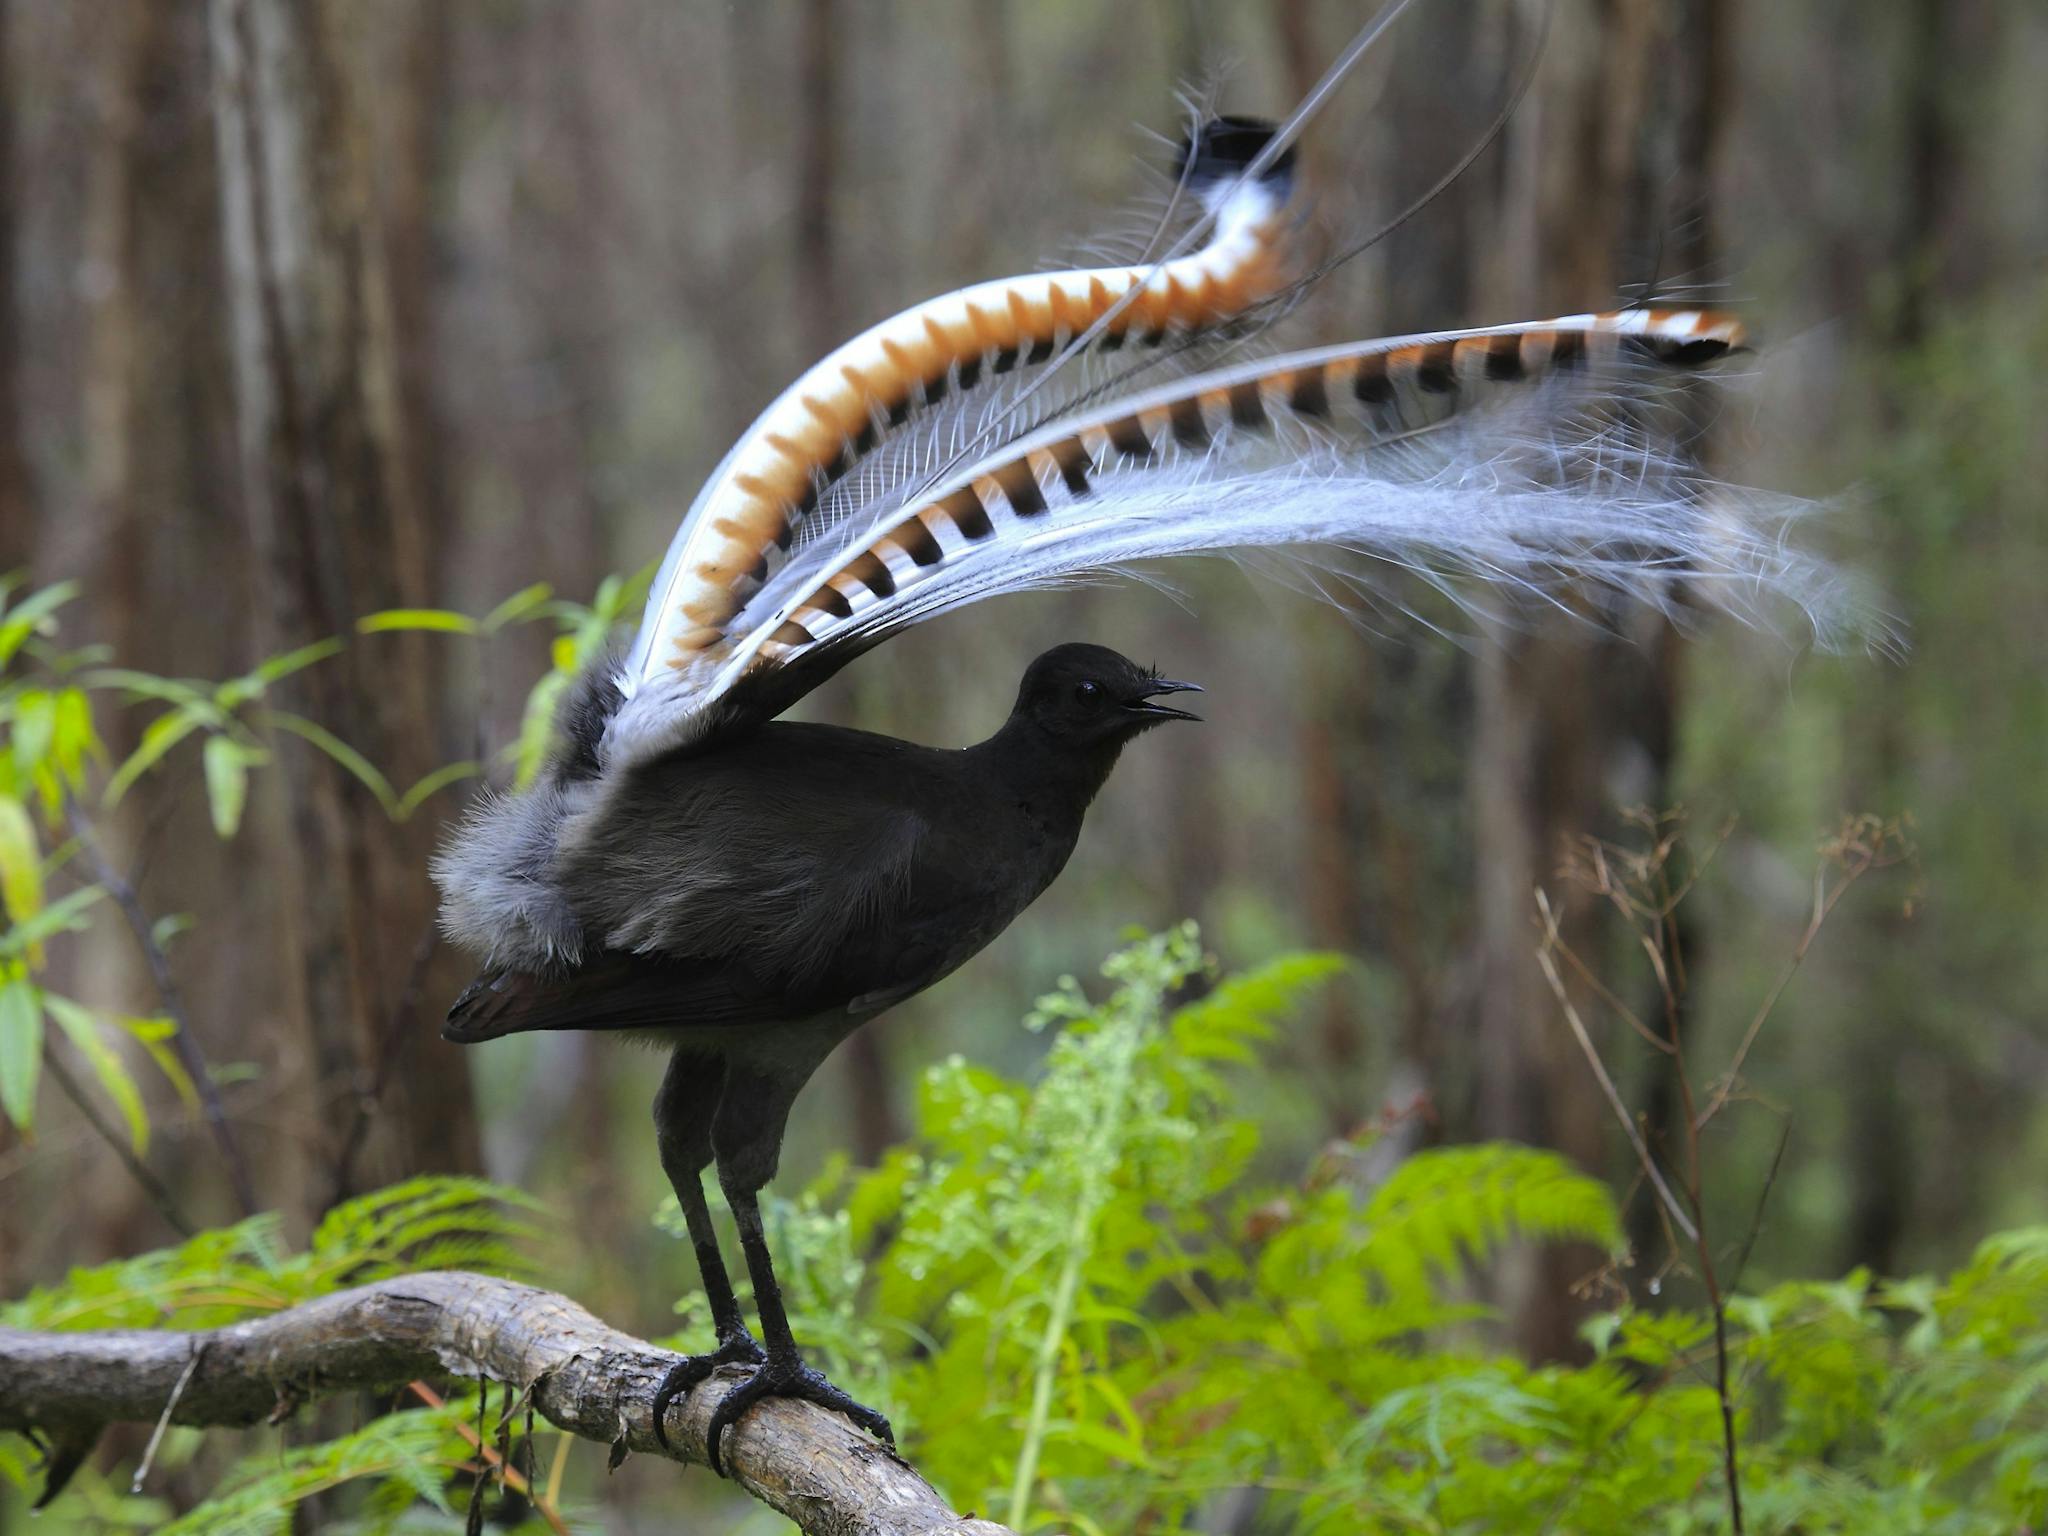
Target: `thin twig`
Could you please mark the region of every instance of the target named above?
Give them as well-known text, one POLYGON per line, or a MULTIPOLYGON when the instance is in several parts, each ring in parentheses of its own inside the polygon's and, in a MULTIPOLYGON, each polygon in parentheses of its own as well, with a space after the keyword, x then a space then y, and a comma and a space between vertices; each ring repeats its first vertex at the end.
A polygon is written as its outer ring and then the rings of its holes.
POLYGON ((1559 944, 1557 948, 1577 976, 1642 1039, 1658 1051, 1668 1054, 1670 1048, 1666 1040, 1658 1035, 1642 1022, 1638 1015, 1603 982, 1568 945, 1559 944))
POLYGON ((104 1118, 54 1051, 46 1048, 44 1062, 45 1068, 96 1134, 106 1143, 164 1220, 183 1238, 193 1237, 199 1229, 185 1214, 168 1187, 133 1151, 124 1138, 104 1118))
MULTIPOLYGON (((1681 895, 1673 889, 1669 864, 1682 843, 1672 818, 1637 812, 1629 818, 1649 835, 1647 850, 1613 849, 1627 877, 1617 882, 1609 873, 1607 845, 1587 840, 1591 885, 1611 903, 1639 943, 1655 979, 1664 1011, 1665 1035, 1659 1044, 1669 1058, 1679 1097, 1685 1137, 1684 1190, 1692 1218, 1690 1237, 1713 1320, 1715 1388, 1722 1429, 1723 1470, 1733 1536, 1743 1532, 1738 1443, 1730 1381, 1726 1302, 1707 1232, 1701 1135, 1707 1119, 1697 1112, 1685 1051, 1683 1025, 1686 970, 1676 912, 1681 895)), ((1556 919, 1543 892, 1536 893, 1547 935, 1538 957, 1578 1040, 1605 1088, 1610 1082, 1549 956, 1552 949, 1570 950, 1559 940, 1556 919)), ((1629 1125, 1647 1172, 1655 1168, 1638 1128, 1629 1125)), ((1635 1024, 1640 1022, 1616 1000, 1612 1004, 1635 1024)), ((1613 999, 1612 990, 1594 983, 1605 998, 1613 999)), ((1619 1101, 1610 1087, 1610 1103, 1619 1101)))
POLYGON ((1790 1120, 1785 1118, 1781 1123, 1780 1132, 1766 1176, 1753 1209, 1750 1224, 1738 1254, 1735 1269, 1730 1281, 1730 1290, 1738 1290, 1755 1243, 1761 1231, 1764 1210, 1779 1175, 1790 1134, 1790 1120))
POLYGON ((131 1482, 130 1494, 140 1494, 164 1434, 172 1419, 172 1415, 198 1367, 206 1345, 202 1341, 195 1344, 186 1365, 168 1398, 162 1413, 158 1418, 131 1482))
POLYGON ((355 1112, 336 1157, 329 1206, 340 1203, 352 1193, 354 1165, 396 1065, 401 1049, 416 1023, 427 968, 439 946, 439 927, 430 922, 415 944, 403 986, 388 1013, 368 1088, 355 1094, 355 1112))
POLYGON ((1702 1126, 1711 1121, 1729 1101, 1749 1052, 1780 998, 1798 972, 1817 937, 1840 899, 1861 877, 1875 867, 1882 849, 1882 842, 1873 847, 1859 847, 1855 851, 1859 858, 1843 864, 1843 878, 1830 890, 1827 883, 1827 866, 1824 862, 1815 872, 1814 897, 1809 922, 1787 965, 1754 1014, 1728 1066, 1700 1120, 1702 1126))
POLYGON ((74 800, 67 802, 67 818, 100 883, 121 909, 135 941, 146 962, 161 1003, 174 1028, 170 1043, 200 1097, 203 1114, 224 1160, 237 1205, 244 1216, 256 1214, 258 1206, 248 1169, 236 1142, 201 1047, 193 1033, 167 955, 156 940, 150 918, 136 890, 107 857, 98 840, 93 823, 74 800))
POLYGON ((1615 1115, 1638 1156, 1639 1163, 1673 1221, 1691 1239, 1697 1241, 1698 1230, 1660 1171, 1632 1116, 1605 1067, 1551 957, 1553 951, 1564 949, 1556 917, 1545 893, 1540 888, 1534 893, 1545 928, 1544 941, 1537 951, 1537 959, 1575 1037, 1615 1115))

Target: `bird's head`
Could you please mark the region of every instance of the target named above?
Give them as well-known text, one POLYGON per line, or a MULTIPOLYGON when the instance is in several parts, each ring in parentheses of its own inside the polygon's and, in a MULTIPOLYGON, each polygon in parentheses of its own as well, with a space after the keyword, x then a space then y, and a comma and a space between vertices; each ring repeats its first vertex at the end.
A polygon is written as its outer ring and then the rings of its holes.
POLYGON ((1012 716, 1013 724, 1024 725, 1066 747, 1116 747, 1145 730, 1169 720, 1199 720, 1199 716, 1153 701, 1158 695, 1201 690, 1196 684, 1169 680, 1105 647, 1078 643, 1059 646, 1037 657, 1024 674, 1012 716))

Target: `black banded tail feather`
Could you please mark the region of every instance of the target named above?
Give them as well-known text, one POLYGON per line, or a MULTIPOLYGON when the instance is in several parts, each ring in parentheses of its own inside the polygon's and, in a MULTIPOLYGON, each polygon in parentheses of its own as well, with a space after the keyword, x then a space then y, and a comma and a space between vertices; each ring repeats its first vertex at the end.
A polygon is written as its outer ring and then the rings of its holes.
POLYGON ((1496 584, 1541 586, 1584 576, 1645 593, 1682 566, 1744 607, 1777 594, 1807 607, 1822 627, 1841 620, 1826 567, 1787 556, 1772 520, 1798 510, 1794 502, 1702 510, 1703 483, 1681 460, 1616 419, 1646 409, 1664 383, 1745 348, 1743 326, 1713 310, 1642 309, 1351 344, 1240 364, 1060 420, 1008 446, 846 539, 834 558, 791 570, 762 597, 773 601, 714 687, 748 692, 762 709, 780 708, 889 633, 981 598, 1173 555, 1323 546, 1417 569, 1468 571, 1496 584))

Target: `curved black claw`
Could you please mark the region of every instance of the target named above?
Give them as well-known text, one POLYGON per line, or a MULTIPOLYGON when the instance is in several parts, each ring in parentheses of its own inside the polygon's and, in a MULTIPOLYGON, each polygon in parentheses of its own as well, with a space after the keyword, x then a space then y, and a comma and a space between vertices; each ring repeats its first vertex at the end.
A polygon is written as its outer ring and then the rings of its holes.
POLYGON ((655 1393, 653 1405, 653 1429, 658 1442, 666 1449, 671 1449, 665 1422, 667 1410, 675 1399, 685 1395, 722 1366, 736 1364, 761 1366, 767 1358, 761 1346, 743 1329, 736 1334, 722 1341, 717 1349, 709 1353, 682 1357, 669 1370, 655 1393))
POLYGON ((855 1400, 796 1358, 778 1359, 771 1355, 752 1375, 728 1392, 715 1408, 707 1432, 708 1459, 713 1470, 724 1476, 720 1443, 725 1430, 763 1398, 778 1397, 808 1401, 844 1415, 856 1425, 894 1448, 893 1431, 885 1417, 855 1400))

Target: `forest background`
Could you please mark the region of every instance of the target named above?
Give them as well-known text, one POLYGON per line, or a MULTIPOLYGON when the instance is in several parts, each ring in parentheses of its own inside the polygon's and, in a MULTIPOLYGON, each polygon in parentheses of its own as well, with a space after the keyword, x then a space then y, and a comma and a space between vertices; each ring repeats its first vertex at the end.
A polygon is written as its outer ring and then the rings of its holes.
MULTIPOLYGON (((1175 90, 1268 114, 1294 101, 1361 19, 1330 0, 1238 4, 587 3, 203 5, 0 0, 0 569, 76 584, 60 632, 126 669, 218 681, 337 634, 346 651, 276 683, 274 702, 358 752, 396 795, 424 786, 404 818, 308 733, 267 725, 234 836, 223 840, 195 734, 94 820, 93 836, 155 929, 237 1152, 128 1044, 154 1133, 146 1161, 183 1210, 208 1225, 273 1208, 301 1235, 338 1199, 418 1173, 482 1172, 551 1206, 540 1271, 607 1319, 654 1333, 692 1268, 650 1216, 665 1192, 646 1121, 650 1062, 595 1038, 544 1035, 464 1053, 436 1037, 465 963, 434 941, 427 855, 476 782, 435 770, 502 759, 573 615, 531 604, 489 635, 356 628, 365 614, 427 608, 482 615, 538 582, 577 603, 653 558, 722 448, 799 368, 869 321, 963 281, 1083 258, 1093 237, 1126 234, 1185 115, 1175 90), (232 128, 314 149, 280 327, 240 230, 232 128), (246 91, 222 61, 288 39, 287 92, 246 91)), ((1726 625, 1544 620, 1457 646, 1385 612, 1357 622, 1221 567, 1178 573, 1187 603, 1144 587, 1024 598, 931 625, 847 672, 803 712, 936 743, 967 743, 998 724, 1025 660, 1060 639, 1097 639, 1208 686, 1208 725, 1129 752, 1060 885, 986 954, 838 1054, 800 1104, 782 1182, 797 1188, 842 1148, 865 1167, 908 1134, 922 1072, 950 1053, 1023 1076, 1046 1047, 1016 1021, 1060 973, 1087 973, 1122 930, 1192 918, 1227 967, 1312 947, 1354 962, 1279 1034, 1247 1099, 1276 1178, 1369 1131, 1375 1156, 1496 1137, 1555 1148, 1627 1192, 1635 1163, 1538 962, 1538 886, 1589 969, 1565 978, 1619 1084, 1654 1128, 1676 1114, 1670 1062, 1599 1003, 1594 979, 1654 1013, 1656 989, 1612 907, 1567 867, 1587 836, 1640 845, 1631 810, 1675 811, 1711 870, 1683 905, 1683 1033, 1693 1060, 1725 1063, 1795 953, 1804 960, 1744 1064, 1748 1094, 1711 1128, 1713 1223, 1752 1236, 1754 1280, 1952 1268, 1984 1233, 2042 1220, 2048 1151, 2048 934, 2039 872, 2048 853, 2048 372, 2048 16, 2020 0, 1559 1, 1530 93, 1497 141, 1449 191, 1314 292, 1289 334, 1328 340, 1604 308, 1652 289, 1740 305, 1765 345, 1719 407, 1705 451, 1735 478, 1832 499, 1806 537, 1866 574, 1902 620, 1904 655, 1827 655, 1726 625), (1859 812, 1895 823, 1884 859, 1805 948, 1819 847, 1859 812)), ((1308 134, 1303 159, 1327 228, 1367 227, 1407 205, 1484 133, 1533 43, 1527 17, 1500 5, 1418 5, 1308 134)), ((0 1297, 177 1235, 71 1102, 45 1092, 31 1140, 0 1123, 0 1297)), ((1581 1351, 1583 1250, 1527 1250, 1487 1279, 1513 1345, 1540 1359, 1581 1351)), ((161 1011, 149 956, 110 918, 55 947, 43 985, 112 1015, 161 1011)), ((98 718, 111 762, 134 754, 155 711, 140 700, 98 718)), ((1662 1241, 1640 1199, 1631 1226, 1646 1279, 1662 1241)))

